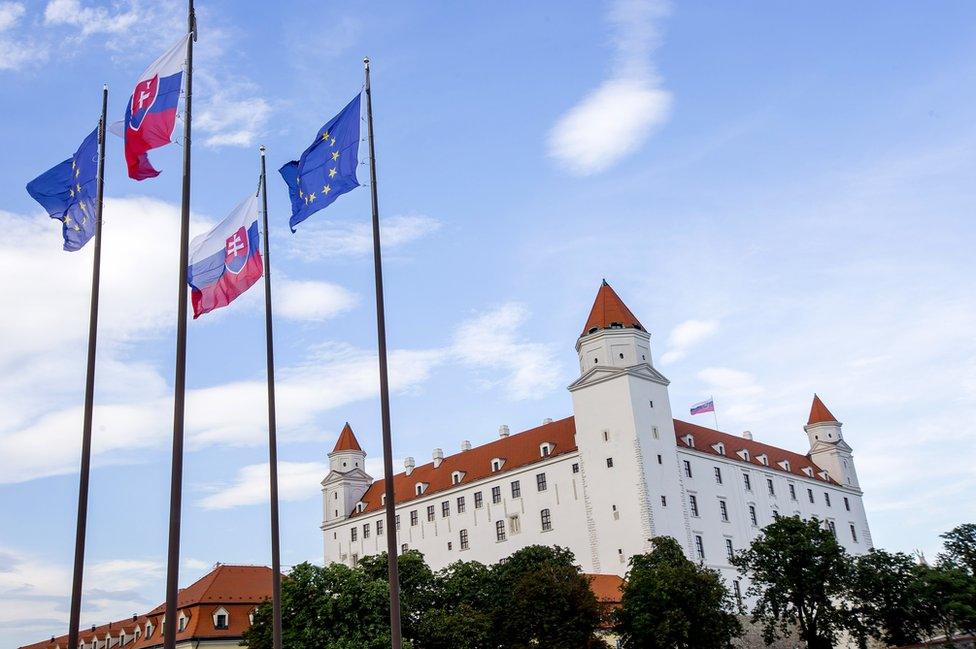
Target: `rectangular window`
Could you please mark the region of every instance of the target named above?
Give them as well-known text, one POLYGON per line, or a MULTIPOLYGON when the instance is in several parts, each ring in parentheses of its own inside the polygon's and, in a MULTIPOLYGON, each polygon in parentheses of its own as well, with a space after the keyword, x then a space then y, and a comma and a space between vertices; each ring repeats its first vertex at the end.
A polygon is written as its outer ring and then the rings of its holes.
POLYGON ((401 545, 401 554, 406 553, 408 550, 408 544, 405 543, 401 545))
POLYGON ((612 457, 608 457, 606 460, 607 469, 608 468, 612 468, 613 466, 613 459, 612 457))
MULTIPOLYGON (((659 432, 657 427, 656 426, 652 426, 652 435, 654 439, 659 439, 659 432)), ((650 406, 653 407, 653 406, 654 405, 650 406)))
POLYGON ((754 505, 749 505, 749 511, 751 524, 754 526, 758 526, 758 522, 757 518, 756 509, 754 505))
POLYGON ((509 530, 512 534, 516 534, 520 533, 520 519, 519 515, 515 514, 509 516, 509 530))
POLYGON ((418 515, 418 511, 413 509, 410 513, 410 522, 411 526, 416 526, 418 523, 419 516, 418 515))
POLYGON ((547 490, 547 482, 545 473, 541 473, 536 475, 537 486, 537 490, 541 492, 547 490))
POLYGON ((457 509, 458 513, 464 513, 466 508, 465 496, 459 496, 457 499, 457 509))
POLYGON ((699 517, 699 511, 698 507, 697 498, 695 495, 689 495, 689 501, 690 509, 692 516, 699 517))
POLYGON ((746 491, 750 491, 752 490, 751 485, 751 479, 748 473, 743 473, 743 475, 744 487, 746 491))
POLYGON ((775 490, 773 480, 769 478, 767 478, 767 483, 768 491, 769 495, 774 496, 775 496, 775 490))
POLYGON ((450 540, 447 544, 447 548, 449 552, 450 551, 453 549, 453 544, 450 540))
POLYGON ((814 496, 812 490, 813 489, 807 489, 808 499, 811 504, 815 503, 814 496))
POLYGON ((512 498, 521 498, 520 481, 516 480, 511 482, 511 490, 512 498))
POLYGON ((850 530, 853 542, 856 543, 858 542, 858 539, 855 526, 852 522, 850 525, 850 530))
POLYGON ((662 507, 666 507, 667 505, 666 495, 661 495, 661 503, 662 507))
POLYGON ((474 493, 474 505, 476 509, 482 508, 483 504, 483 495, 480 491, 474 493))
POLYGON ((826 505, 829 507, 831 506, 830 496, 828 492, 824 492, 824 496, 826 505))
POLYGON ((435 506, 430 504, 427 508, 427 522, 431 522, 435 520, 435 506))
POLYGON ((701 535, 695 535, 695 539, 696 553, 698 558, 704 561, 705 555, 704 547, 703 543, 703 539, 701 535))
POLYGON ((790 496, 791 500, 796 501, 797 499, 795 485, 791 483, 787 486, 789 487, 790 496))
POLYGON ((778 510, 774 509, 772 511, 772 515, 774 520, 779 520, 779 515, 780 517, 778 510))
POLYGON ((496 534, 496 541, 500 542, 506 540, 506 535, 505 524, 504 520, 499 520, 495 522, 496 534))
POLYGON ((376 534, 379 535, 383 534, 383 527, 384 523, 382 519, 376 521, 376 534))
POLYGON ((450 517, 450 501, 443 501, 441 509, 442 509, 442 517, 450 517))
POLYGON ((350 531, 351 533, 351 541, 357 541, 358 537, 358 528, 356 527, 352 527, 350 531))
POLYGON ((832 534, 836 537, 837 536, 836 529, 834 521, 828 521, 828 526, 832 534))
POLYGON ((371 527, 369 523, 367 523, 363 525, 363 539, 368 538, 370 537, 371 527))
POLYGON ((550 511, 547 507, 546 509, 541 510, 541 519, 542 531, 550 531, 552 528, 550 511))
POLYGON ((578 474, 580 470, 579 464, 577 463, 573 463, 572 466, 572 473, 574 474, 578 474))
POLYGON ((401 525, 400 516, 398 513, 395 517, 395 525, 397 530, 401 530, 401 525))
POLYGON ((722 476, 721 469, 719 466, 714 467, 715 480, 717 484, 722 484, 723 482, 722 476))
POLYGON ((719 500, 720 511, 721 517, 724 522, 728 522, 729 520, 727 505, 726 500, 719 500))
POLYGON ((491 494, 492 492, 492 502, 496 504, 501 503, 501 493, 500 486, 492 487, 491 494))
POLYGON ((727 553, 727 557, 731 560, 734 556, 734 551, 732 539, 726 537, 725 541, 727 553))
POLYGON ((690 461, 686 460, 683 461, 684 471, 685 475, 690 478, 692 477, 692 469, 690 463, 690 461))
POLYGON ((469 549, 469 543, 468 532, 465 528, 459 531, 460 549, 465 550, 469 549))
POLYGON ((843 497, 845 509, 846 511, 850 511, 850 505, 848 497, 843 497))
POLYGON ((742 598, 740 582, 736 579, 733 583, 735 597, 738 607, 741 608, 742 606, 742 598))
POLYGON ((658 454, 657 457, 658 464, 661 465, 663 464, 662 455, 658 454))

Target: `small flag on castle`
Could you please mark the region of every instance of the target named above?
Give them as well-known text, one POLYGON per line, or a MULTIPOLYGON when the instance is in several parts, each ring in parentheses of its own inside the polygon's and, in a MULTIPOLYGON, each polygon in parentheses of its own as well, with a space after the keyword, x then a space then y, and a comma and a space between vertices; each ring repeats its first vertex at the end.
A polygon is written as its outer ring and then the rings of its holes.
POLYGON ((715 412, 714 402, 712 398, 709 399, 696 404, 691 407, 690 412, 691 415, 697 415, 711 412, 715 412))

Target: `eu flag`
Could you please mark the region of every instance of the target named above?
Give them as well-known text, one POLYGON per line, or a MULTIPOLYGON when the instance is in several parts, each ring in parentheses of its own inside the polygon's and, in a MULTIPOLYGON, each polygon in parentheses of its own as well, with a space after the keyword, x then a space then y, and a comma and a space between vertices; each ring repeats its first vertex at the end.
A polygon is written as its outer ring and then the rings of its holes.
POLYGON ((295 227, 314 213, 328 206, 339 196, 360 185, 356 176, 360 135, 361 95, 357 95, 343 110, 320 129, 314 142, 307 148, 298 161, 291 161, 278 169, 288 186, 292 205, 292 215, 289 220, 290 229, 295 233, 295 227))
POLYGON ((27 192, 46 209, 50 217, 61 221, 65 251, 80 250, 95 233, 96 217, 95 207, 98 148, 98 128, 87 136, 73 156, 40 175, 27 185, 27 192))

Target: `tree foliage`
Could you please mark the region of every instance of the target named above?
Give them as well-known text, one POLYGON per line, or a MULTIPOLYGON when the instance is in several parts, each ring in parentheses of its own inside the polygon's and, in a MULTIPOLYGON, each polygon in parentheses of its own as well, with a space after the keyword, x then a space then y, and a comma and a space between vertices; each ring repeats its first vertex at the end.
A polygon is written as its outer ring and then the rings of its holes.
POLYGON ((944 542, 944 551, 939 558, 941 564, 953 564, 966 570, 971 576, 976 577, 976 524, 972 523, 960 525, 940 536, 944 542))
POLYGON ((805 521, 797 516, 780 518, 765 528, 748 549, 739 552, 731 562, 752 581, 747 593, 756 598, 752 619, 762 624, 764 639, 769 643, 795 626, 809 649, 828 649, 832 647, 838 632, 845 627, 846 618, 841 604, 851 571, 851 561, 833 534, 816 519, 805 521))
POLYGON ((920 568, 912 557, 903 553, 891 553, 873 548, 869 553, 857 557, 854 561, 846 599, 849 606, 850 630, 864 647, 868 636, 891 646, 901 646, 920 642, 927 634, 930 624, 929 615, 921 604, 920 568))
POLYGON ((733 639, 743 634, 731 595, 717 572, 690 561, 676 541, 668 536, 653 539, 652 552, 631 557, 620 608, 614 614, 616 630, 620 633, 624 647, 647 649, 723 649, 730 646, 733 639))

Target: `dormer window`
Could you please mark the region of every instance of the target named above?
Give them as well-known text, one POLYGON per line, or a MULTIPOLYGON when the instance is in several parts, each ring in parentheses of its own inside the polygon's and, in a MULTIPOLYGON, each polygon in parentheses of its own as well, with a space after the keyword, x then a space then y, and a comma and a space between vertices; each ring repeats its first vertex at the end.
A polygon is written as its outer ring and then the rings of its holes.
POLYGON ((688 434, 683 439, 684 442, 687 447, 691 448, 695 448, 695 443, 694 438, 692 435, 688 434))
POLYGON ((385 506, 386 502, 386 497, 385 493, 381 495, 381 505, 384 506, 385 506))
POLYGON ((757 455, 756 458, 759 462, 765 466, 768 466, 768 456, 764 453, 757 455))
POLYGON ((151 638, 153 634, 154 630, 154 627, 151 621, 147 621, 146 628, 146 638, 151 638))
POLYGON ((229 615, 226 609, 220 606, 213 614, 214 629, 225 630, 229 628, 229 615))
POLYGON ((802 472, 807 476, 812 478, 813 476, 813 472, 812 468, 808 467, 803 467, 802 472))
POLYGON ((778 463, 781 468, 785 471, 789 472, 791 470, 791 466, 789 460, 783 460, 778 463))
POLYGON ((818 475, 825 481, 829 481, 829 474, 827 470, 822 470, 818 475))
POLYGON ((426 490, 429 483, 419 482, 415 484, 415 494, 419 496, 423 494, 426 490))
POLYGON ((726 454, 724 443, 720 442, 712 445, 713 450, 720 455, 725 456, 726 454))
POLYGON ((491 472, 495 472, 499 471, 503 467, 505 460, 501 458, 495 458, 491 460, 491 472))
POLYGON ((178 621, 178 632, 183 632, 186 628, 188 618, 185 614, 181 612, 178 621))
POLYGON ((750 459, 750 454, 748 450, 746 449, 742 449, 738 451, 737 450, 737 455, 743 460, 748 462, 750 459))
POLYGON ((452 485, 460 484, 464 477, 465 473, 461 471, 453 471, 451 477, 452 485))
POLYGON ((550 456, 553 449, 553 445, 549 442, 545 442, 540 445, 540 457, 546 458, 550 456))
POLYGON ((361 513, 363 512, 365 508, 365 504, 361 501, 356 504, 356 511, 357 513, 361 513))

